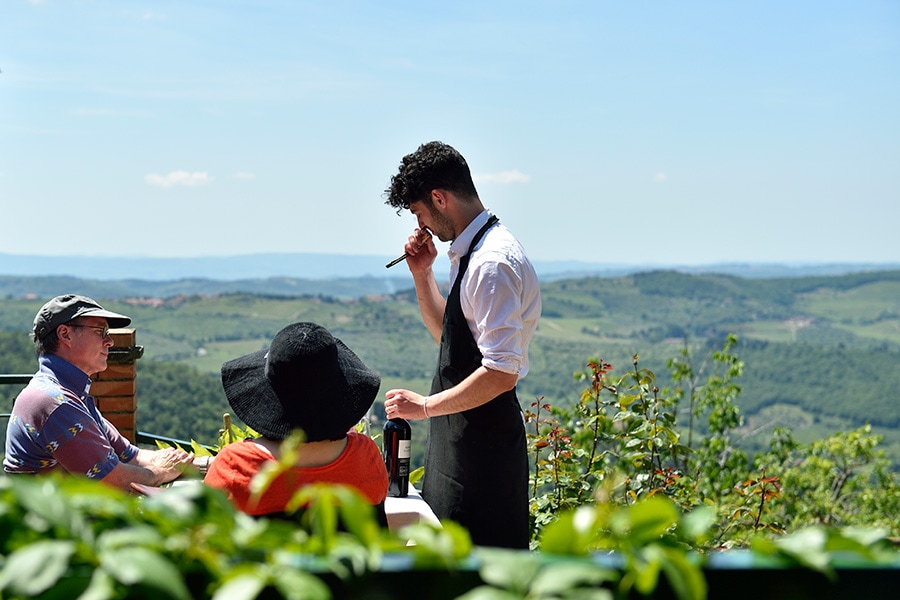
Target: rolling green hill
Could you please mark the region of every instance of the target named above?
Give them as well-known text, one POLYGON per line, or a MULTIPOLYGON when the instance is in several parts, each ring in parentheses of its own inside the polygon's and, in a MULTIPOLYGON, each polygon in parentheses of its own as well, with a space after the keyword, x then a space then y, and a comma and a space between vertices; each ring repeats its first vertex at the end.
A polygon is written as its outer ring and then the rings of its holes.
MULTIPOLYGON (((582 278, 556 281, 542 285, 544 313, 531 349, 531 372, 519 387, 523 405, 539 397, 553 403, 575 403, 582 388, 573 378, 591 356, 605 359, 619 373, 631 368, 633 355, 640 354, 640 365, 656 373, 661 387, 668 385, 666 362, 688 344, 698 364, 732 332, 741 340, 736 352, 746 364, 739 404, 746 420, 744 444, 750 449, 762 447, 775 424, 790 425, 800 440, 814 439, 868 422, 886 438, 886 446, 899 465, 900 461, 900 270, 827 277, 752 279, 730 276, 659 271, 614 278, 582 278)), ((103 301, 110 308, 131 315, 145 353, 139 364, 140 429, 181 438, 213 435, 227 406, 216 378, 221 362, 266 345, 273 334, 290 322, 306 320, 323 323, 383 375, 383 390, 400 386, 426 392, 434 366, 436 348, 420 320, 413 294, 408 292, 353 300, 339 300, 324 296, 235 293, 103 301)), ((0 305, 0 372, 32 372, 33 360, 25 335, 34 314, 44 300, 7 298, 0 305)), ((7 407, 15 390, 0 390, 0 409, 7 407)))

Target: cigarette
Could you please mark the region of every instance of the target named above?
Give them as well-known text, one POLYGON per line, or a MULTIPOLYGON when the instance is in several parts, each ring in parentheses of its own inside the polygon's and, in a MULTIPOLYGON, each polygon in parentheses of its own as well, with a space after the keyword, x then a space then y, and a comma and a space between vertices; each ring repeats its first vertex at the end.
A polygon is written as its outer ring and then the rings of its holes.
MULTIPOLYGON (((408 253, 404 253, 404 254, 386 264, 386 268, 390 268, 402 262, 408 258, 408 253)), ((420 243, 417 245, 420 247, 428 242, 432 238, 431 234, 429 230, 425 229, 422 233, 420 243)))

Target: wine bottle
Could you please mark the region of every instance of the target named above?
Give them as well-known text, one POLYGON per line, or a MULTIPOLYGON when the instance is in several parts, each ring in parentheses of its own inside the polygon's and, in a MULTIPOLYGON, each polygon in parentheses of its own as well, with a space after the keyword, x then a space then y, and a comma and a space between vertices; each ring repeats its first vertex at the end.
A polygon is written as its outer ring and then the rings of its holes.
POLYGON ((411 435, 411 427, 406 420, 399 418, 386 420, 383 430, 383 456, 389 479, 388 495, 392 497, 406 497, 408 493, 408 487, 410 467, 411 435))

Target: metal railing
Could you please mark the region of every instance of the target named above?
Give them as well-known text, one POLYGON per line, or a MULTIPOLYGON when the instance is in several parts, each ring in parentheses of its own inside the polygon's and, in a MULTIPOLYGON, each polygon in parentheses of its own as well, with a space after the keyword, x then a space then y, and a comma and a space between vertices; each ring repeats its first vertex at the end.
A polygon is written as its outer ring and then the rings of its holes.
MULTIPOLYGON (((136 432, 136 444, 142 444, 155 445, 159 442, 172 446, 179 446, 184 449, 190 451, 192 447, 191 441, 183 440, 142 431, 136 432)), ((198 443, 196 444, 211 452, 216 448, 212 446, 198 443)))
MULTIPOLYGON (((0 374, 0 385, 10 384, 11 385, 17 384, 21 385, 29 383, 33 376, 33 374, 0 374)), ((4 447, 0 447, 0 456, 5 452, 6 428, 6 423, 11 416, 9 413, 2 413, 0 416, 0 422, 2 422, 2 430, 0 430, 0 442, 2 442, 4 447)))

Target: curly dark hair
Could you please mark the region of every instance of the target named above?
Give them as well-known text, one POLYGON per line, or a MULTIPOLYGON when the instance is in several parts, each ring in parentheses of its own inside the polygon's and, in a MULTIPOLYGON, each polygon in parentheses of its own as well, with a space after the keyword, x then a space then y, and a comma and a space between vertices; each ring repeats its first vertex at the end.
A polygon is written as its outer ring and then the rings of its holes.
POLYGON ((454 148, 440 141, 433 141, 420 145, 416 151, 403 157, 397 174, 392 176, 390 187, 385 190, 386 203, 397 209, 398 213, 419 200, 431 204, 430 191, 436 189, 443 189, 454 193, 463 200, 477 199, 478 195, 468 166, 463 156, 454 148))

